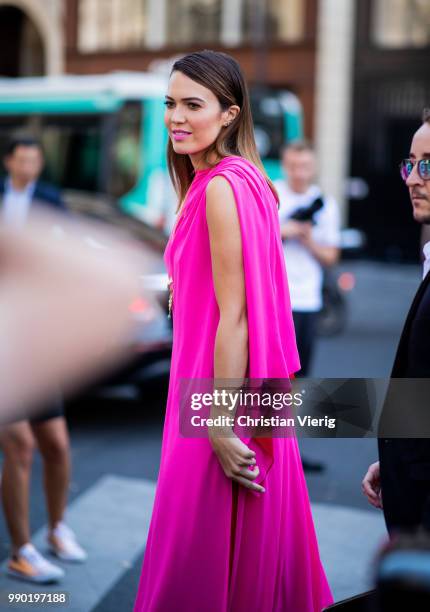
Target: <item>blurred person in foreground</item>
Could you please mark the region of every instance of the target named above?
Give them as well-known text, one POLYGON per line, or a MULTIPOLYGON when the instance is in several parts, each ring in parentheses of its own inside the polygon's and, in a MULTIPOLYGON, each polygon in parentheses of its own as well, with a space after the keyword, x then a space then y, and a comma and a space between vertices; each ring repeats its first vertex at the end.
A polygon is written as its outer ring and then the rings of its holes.
POLYGON ((428 612, 430 608, 430 538, 428 532, 419 529, 416 534, 400 534, 396 537, 392 538, 388 544, 381 553, 377 562, 375 580, 376 591, 375 598, 378 612, 391 612, 395 610, 410 610, 414 612, 428 612))
MULTIPOLYGON (((383 508, 386 524, 390 535, 399 530, 413 530, 420 527, 430 530, 430 438, 408 438, 380 438, 378 442, 379 452, 379 461, 370 466, 362 482, 362 489, 370 504, 378 508, 383 508)), ((391 378, 418 378, 425 379, 430 378, 430 273, 430 242, 424 246, 424 263, 423 280, 419 287, 407 316, 398 347, 392 371, 391 378)), ((430 225, 430 109, 426 109, 423 114, 423 124, 413 136, 409 157, 401 163, 401 174, 408 188, 414 219, 421 224, 430 225)), ((405 405, 404 423, 414 415, 413 398, 409 405, 405 405)), ((385 405, 382 417, 386 416, 389 425, 390 414, 385 405)))
MULTIPOLYGON (((0 432, 0 444, 4 454, 4 462, 2 472, 2 504, 12 542, 12 555, 8 565, 8 574, 36 582, 50 582, 63 576, 64 571, 42 557, 30 542, 29 509, 29 491, 33 450, 37 446, 43 460, 44 482, 49 521, 48 539, 50 551, 62 560, 75 561, 85 561, 86 553, 77 542, 74 532, 63 522, 70 479, 70 446, 62 399, 58 391, 53 393, 48 406, 31 420, 22 420, 3 426, 0 432)), ((35 207, 65 210, 59 192, 53 187, 40 182, 39 177, 43 169, 43 154, 41 146, 35 139, 22 137, 11 141, 4 159, 4 164, 8 174, 5 180, 0 183, 1 205, 1 223, 9 227, 21 228, 26 224, 35 207)))
MULTIPOLYGON (((1 487, 3 508, 12 543, 12 553, 7 567, 10 575, 38 583, 52 582, 64 576, 63 570, 45 559, 31 543, 29 519, 29 491, 33 450, 37 445, 43 460, 45 490, 49 522, 48 542, 51 552, 63 561, 83 562, 87 555, 78 543, 72 530, 63 522, 70 479, 70 444, 61 398, 52 399, 60 381, 51 377, 51 395, 44 395, 45 408, 31 417, 7 422, 0 428, 0 444, 4 454, 1 487)), ((41 232, 48 245, 31 246, 22 231, 36 210, 63 210, 60 193, 54 187, 38 182, 43 166, 43 155, 40 143, 30 138, 23 138, 11 142, 4 161, 8 174, 6 179, 0 183, 1 204, 0 209, 0 226, 16 231, 9 234, 4 229, 2 249, 3 256, 0 262, 0 279, 5 296, 7 286, 11 296, 16 295, 17 322, 29 321, 23 327, 28 333, 27 341, 30 347, 33 335, 46 333, 49 339, 49 328, 42 327, 37 315, 49 301, 53 288, 58 294, 59 308, 66 293, 61 294, 66 282, 70 283, 73 277, 67 278, 67 265, 60 273, 65 276, 58 283, 60 271, 49 266, 58 266, 59 261, 48 262, 49 242, 54 239, 51 233, 41 232), (17 291, 26 271, 25 266, 29 267, 27 274, 28 283, 18 303, 17 291), (37 267, 37 261, 45 265, 45 272, 37 267), (32 311, 28 316, 23 309, 30 307, 32 311), (8 262, 16 267, 8 270, 8 262), (33 248, 35 258, 30 257, 33 248)), ((22 359, 19 371, 9 372, 14 362, 12 356, 20 345, 13 341, 5 346, 11 350, 2 364, 3 374, 9 371, 7 385, 25 386, 24 381, 31 381, 43 365, 40 361, 42 353, 29 351, 22 359)), ((51 314, 56 318, 63 316, 65 310, 60 308, 51 314)), ((63 224, 64 219, 55 217, 51 223, 63 224)), ((61 361, 63 356, 51 354, 51 359, 61 361)), ((22 402, 25 398, 21 397, 20 410, 25 412, 26 407, 22 402)), ((2 385, 2 402, 6 402, 5 389, 2 385)), ((4 302, 1 310, 3 317, 7 314, 4 302)), ((52 318, 52 329, 58 324, 52 318)), ((9 337, 7 328, 3 339, 9 337)), ((24 389, 19 389, 18 395, 23 393, 24 389)), ((7 317, 1 322, 4 326, 7 317)))
MULTIPOLYGON (((305 141, 294 141, 284 148, 282 156, 282 165, 286 178, 275 181, 275 186, 279 195, 280 205, 279 211, 281 230, 288 276, 296 337, 301 366, 298 376, 306 377, 310 373, 316 338, 318 316, 323 304, 322 294, 324 269, 335 265, 339 259, 340 225, 338 206, 333 198, 324 196, 320 188, 315 184, 316 166, 315 154, 311 145, 305 141)), ((324 468, 323 464, 303 457, 303 467, 309 471, 318 471, 324 468)))
MULTIPOLYGON (((128 306, 137 293, 138 266, 130 254, 117 245, 114 260, 104 261, 87 247, 83 249, 82 233, 87 226, 71 225, 56 216, 31 221, 23 230, 0 228, 0 326, 2 341, 0 348, 0 385, 2 395, 0 440, 5 451, 1 486, 5 514, 12 542, 12 554, 8 564, 8 574, 37 583, 57 582, 64 571, 48 561, 32 546, 29 528, 29 485, 33 450, 37 441, 44 460, 45 484, 48 507, 50 548, 63 560, 82 560, 85 554, 76 541, 71 530, 62 523, 69 479, 69 442, 63 417, 37 418, 36 410, 50 400, 55 384, 69 391, 101 374, 105 368, 114 366, 119 358, 126 357, 131 323, 128 306), (58 242, 53 236, 52 226, 59 223, 68 231, 58 242)), ((111 236, 101 233, 101 240, 108 240, 111 236)))
POLYGON ((413 533, 398 533, 380 547, 375 557, 371 571, 373 575, 373 589, 362 594, 356 595, 336 603, 323 610, 335 612, 389 612, 409 610, 416 612, 428 612, 430 608, 430 537, 428 531, 420 529, 413 533))

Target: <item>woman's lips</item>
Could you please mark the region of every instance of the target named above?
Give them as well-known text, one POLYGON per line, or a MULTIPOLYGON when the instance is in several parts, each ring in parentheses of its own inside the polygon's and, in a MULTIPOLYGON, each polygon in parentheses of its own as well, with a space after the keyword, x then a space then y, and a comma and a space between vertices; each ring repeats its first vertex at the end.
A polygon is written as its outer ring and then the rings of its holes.
POLYGON ((181 141, 191 135, 191 133, 183 130, 173 130, 172 132, 172 136, 175 141, 181 141))

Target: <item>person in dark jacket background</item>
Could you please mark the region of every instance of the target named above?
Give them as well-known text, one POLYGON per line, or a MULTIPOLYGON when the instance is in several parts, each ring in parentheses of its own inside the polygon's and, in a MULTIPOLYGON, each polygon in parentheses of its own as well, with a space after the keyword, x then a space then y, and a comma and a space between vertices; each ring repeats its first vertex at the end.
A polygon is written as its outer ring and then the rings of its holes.
MULTIPOLYGON (((11 557, 7 566, 8 574, 33 582, 44 583, 58 581, 64 574, 63 570, 43 557, 31 542, 29 519, 29 488, 33 450, 37 444, 43 460, 45 490, 49 520, 48 543, 51 550, 58 558, 67 561, 84 561, 87 555, 76 540, 74 532, 63 522, 70 479, 70 444, 61 399, 57 398, 50 407, 31 420, 20 420, 2 427, 0 431, 0 442, 4 455, 1 488, 3 508, 12 543, 11 557)), ((0 180, 0 223, 19 229, 25 224, 33 210, 44 207, 57 210, 65 210, 60 193, 54 186, 40 182, 39 178, 43 169, 44 159, 42 148, 39 142, 32 138, 17 138, 9 144, 4 160, 7 176, 0 180)))
POLYGON ((65 210, 59 190, 53 186, 40 181, 39 177, 43 169, 44 161, 43 151, 39 142, 32 138, 18 138, 11 141, 7 149, 4 159, 4 165, 8 175, 4 178, 0 178, 0 221, 9 225, 19 226, 25 223, 32 207, 37 206, 46 206, 52 209, 59 210, 65 210))
MULTIPOLYGON (((379 454, 379 461, 371 465, 362 482, 362 488, 370 503, 376 507, 383 508, 386 524, 390 534, 402 530, 414 530, 420 527, 430 530, 430 428, 413 430, 414 422, 425 426, 429 405, 429 395, 418 379, 430 379, 430 242, 423 247, 425 258, 423 280, 418 289, 410 309, 403 329, 391 375, 392 379, 411 379, 407 387, 414 392, 402 402, 398 397, 402 387, 393 380, 389 388, 380 423, 379 454), (396 424, 398 437, 388 437, 396 424)), ((430 108, 423 112, 423 123, 413 137, 409 158, 401 163, 401 172, 409 191, 414 219, 421 224, 430 225, 430 108)))

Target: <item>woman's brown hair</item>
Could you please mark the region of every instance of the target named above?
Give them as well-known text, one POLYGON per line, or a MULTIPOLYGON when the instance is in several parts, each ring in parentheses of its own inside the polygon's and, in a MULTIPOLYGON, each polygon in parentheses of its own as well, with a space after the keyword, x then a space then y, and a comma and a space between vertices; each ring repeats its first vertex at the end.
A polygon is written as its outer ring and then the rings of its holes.
MULTIPOLYGON (((174 63, 171 73, 178 71, 210 90, 217 98, 223 111, 227 110, 232 105, 240 106, 240 112, 228 127, 224 127, 220 132, 214 143, 208 147, 203 157, 204 163, 209 166, 216 165, 209 162, 210 158, 216 157, 218 161, 229 155, 236 155, 244 158, 253 163, 263 174, 278 203, 279 199, 275 188, 267 175, 260 158, 255 141, 249 94, 245 79, 239 65, 236 60, 227 54, 210 50, 205 50, 188 54, 174 63)), ((179 198, 179 210, 194 177, 194 168, 188 155, 176 153, 169 138, 167 153, 167 162, 170 176, 179 198)))

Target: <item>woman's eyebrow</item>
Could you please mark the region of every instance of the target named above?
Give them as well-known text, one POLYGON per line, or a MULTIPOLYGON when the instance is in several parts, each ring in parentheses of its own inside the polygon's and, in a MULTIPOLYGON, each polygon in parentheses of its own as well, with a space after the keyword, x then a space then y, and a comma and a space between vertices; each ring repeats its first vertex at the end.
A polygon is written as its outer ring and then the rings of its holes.
MULTIPOLYGON (((180 100, 184 102, 196 100, 201 102, 205 102, 206 101, 198 97, 186 97, 188 98, 183 98, 180 100)), ((166 95, 165 98, 171 100, 175 100, 170 96, 166 95)))

